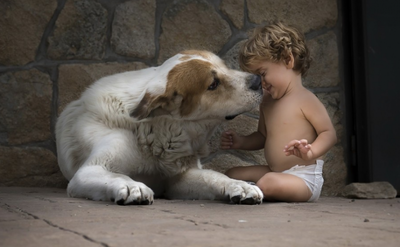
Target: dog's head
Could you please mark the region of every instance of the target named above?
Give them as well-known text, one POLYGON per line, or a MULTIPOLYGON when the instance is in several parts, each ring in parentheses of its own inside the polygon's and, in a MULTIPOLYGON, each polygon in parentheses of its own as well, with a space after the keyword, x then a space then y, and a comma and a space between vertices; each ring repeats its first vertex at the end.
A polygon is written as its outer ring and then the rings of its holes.
POLYGON ((162 65, 157 68, 165 74, 164 78, 156 77, 155 80, 159 80, 159 83, 165 84, 165 91, 161 94, 153 93, 149 89, 145 94, 140 102, 131 113, 131 116, 139 120, 160 115, 170 115, 175 118, 192 120, 205 119, 225 119, 229 120, 242 113, 250 110, 259 104, 262 98, 261 77, 244 72, 229 69, 221 59, 213 53, 205 51, 185 51, 169 59, 162 65))

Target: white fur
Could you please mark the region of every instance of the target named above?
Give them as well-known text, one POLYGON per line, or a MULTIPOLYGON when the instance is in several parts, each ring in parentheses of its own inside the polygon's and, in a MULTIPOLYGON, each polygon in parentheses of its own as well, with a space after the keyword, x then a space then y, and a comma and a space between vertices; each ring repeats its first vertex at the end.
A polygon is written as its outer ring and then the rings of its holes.
MULTIPOLYGON (((250 84, 254 77, 248 73, 230 70, 226 67, 220 58, 211 53, 202 51, 197 53, 193 51, 189 54, 179 54, 171 58, 160 66, 108 76, 99 80, 83 93, 81 98, 70 103, 61 114, 56 125, 56 136, 59 166, 64 176, 70 181, 67 190, 69 196, 108 201, 112 200, 119 204, 152 204, 155 196, 164 196, 168 198, 197 199, 231 199, 238 203, 261 203, 263 196, 259 189, 242 181, 234 180, 218 172, 201 169, 200 158, 208 154, 207 144, 215 128, 224 121, 226 116, 236 115, 252 109, 260 102, 262 95, 261 89, 250 89, 250 84), (174 85, 175 81, 168 81, 169 72, 179 64, 185 63, 194 59, 205 61, 216 75, 223 80, 220 85, 221 89, 199 91, 200 100, 188 115, 181 116, 179 109, 186 103, 183 95, 177 95, 168 102, 168 107, 160 106, 152 111, 153 115, 140 119, 131 114, 140 104, 146 94, 156 97, 166 93, 167 85, 174 85)), ((195 73, 197 68, 189 68, 183 73, 195 73)))

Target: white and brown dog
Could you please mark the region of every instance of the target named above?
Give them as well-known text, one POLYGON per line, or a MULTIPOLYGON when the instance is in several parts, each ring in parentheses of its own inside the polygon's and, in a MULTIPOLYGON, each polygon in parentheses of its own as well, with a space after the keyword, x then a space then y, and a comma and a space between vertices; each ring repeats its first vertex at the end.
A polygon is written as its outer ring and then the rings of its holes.
POLYGON ((230 199, 235 203, 258 204, 262 202, 263 194, 258 188, 242 181, 235 180, 215 171, 202 169, 199 158, 208 155, 207 143, 216 127, 223 122, 252 109, 259 104, 262 98, 261 82, 259 77, 248 73, 228 69, 219 57, 207 51, 188 51, 175 55, 160 66, 117 74, 100 79, 85 91, 79 99, 70 103, 61 114, 56 125, 56 137, 59 166, 64 176, 70 181, 67 190, 69 196, 87 198, 95 200, 114 201, 118 204, 153 204, 153 197, 162 196, 172 199, 230 199))

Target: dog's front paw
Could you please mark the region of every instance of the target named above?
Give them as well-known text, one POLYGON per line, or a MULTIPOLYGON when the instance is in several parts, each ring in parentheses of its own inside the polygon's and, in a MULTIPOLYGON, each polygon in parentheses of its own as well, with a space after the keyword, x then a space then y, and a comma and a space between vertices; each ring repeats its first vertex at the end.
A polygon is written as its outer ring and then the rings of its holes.
POLYGON ((125 182, 119 183, 115 183, 111 192, 112 194, 110 197, 112 201, 119 205, 151 205, 154 200, 154 192, 148 187, 144 184, 140 182, 130 181, 132 182, 125 182))
POLYGON ((249 205, 257 204, 261 204, 263 199, 263 194, 259 188, 255 185, 251 185, 245 182, 242 181, 232 180, 235 181, 228 185, 227 191, 226 191, 229 196, 232 203, 239 204, 251 204, 249 205))

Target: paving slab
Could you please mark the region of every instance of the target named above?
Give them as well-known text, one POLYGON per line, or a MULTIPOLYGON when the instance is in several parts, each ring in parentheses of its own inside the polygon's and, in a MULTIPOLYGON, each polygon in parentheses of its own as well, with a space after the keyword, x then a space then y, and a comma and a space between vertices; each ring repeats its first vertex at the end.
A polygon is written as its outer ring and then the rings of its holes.
POLYGON ((121 206, 108 202, 100 202, 76 198, 69 198, 64 189, 46 188, 30 188, 0 187, 0 246, 18 247, 41 246, 107 246, 227 246, 349 246, 400 246, 400 198, 390 199, 356 200, 337 197, 322 197, 317 203, 264 203, 260 205, 235 205, 220 201, 190 200, 174 200, 156 199, 153 205, 143 206, 121 206))

